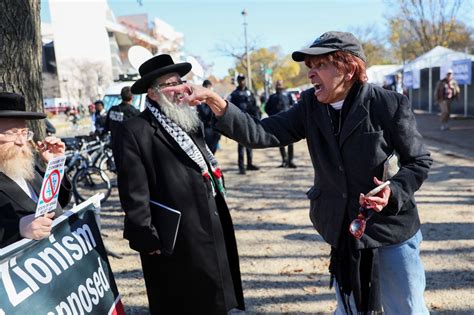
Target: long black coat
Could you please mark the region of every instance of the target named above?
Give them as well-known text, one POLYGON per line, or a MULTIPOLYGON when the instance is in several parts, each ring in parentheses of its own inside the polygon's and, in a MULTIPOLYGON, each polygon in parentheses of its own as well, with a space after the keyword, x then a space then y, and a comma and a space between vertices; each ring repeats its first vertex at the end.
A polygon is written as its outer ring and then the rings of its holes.
MULTIPOLYGON (((18 184, 0 171, 0 248, 4 247, 21 239, 22 238, 19 232, 19 222, 22 217, 35 213, 36 209, 36 204, 22 189, 18 184)), ((58 205, 55 211, 56 217, 62 214, 62 210, 69 202, 71 198, 71 184, 67 176, 62 181, 58 198, 58 205)), ((28 182, 39 197, 43 176, 39 170, 35 170, 35 176, 33 180, 28 182)))
MULTIPOLYGON (((125 219, 124 236, 128 240, 131 248, 140 252, 150 307, 151 314, 226 314, 228 310, 236 307, 244 309, 244 304, 237 248, 231 217, 225 201, 219 193, 214 199, 209 181, 204 179, 199 168, 184 152, 156 120, 150 111, 147 109, 139 115, 125 122, 121 131, 121 142, 118 153, 119 157, 118 183, 121 203, 126 215, 125 219), (183 212, 174 253, 170 256, 156 255, 147 254, 161 247, 155 227, 157 222, 149 207, 150 199, 183 212)), ((203 152, 204 141, 202 133, 191 136, 203 152)))
POLYGON ((399 243, 408 239, 419 229, 420 223, 414 195, 426 178, 432 162, 430 155, 422 143, 422 137, 417 130, 415 118, 405 96, 364 83, 359 88, 342 128, 338 143, 334 134, 325 104, 319 103, 314 95, 314 87, 302 93, 302 99, 289 110, 259 121, 243 113, 230 103, 224 115, 218 119, 216 126, 224 134, 247 146, 258 148, 277 146, 281 147, 305 138, 315 172, 314 185, 307 193, 310 203, 310 218, 318 232, 332 246, 336 247, 343 228, 346 232, 349 226, 342 226, 346 212, 351 220, 357 217, 359 205, 358 198, 360 193, 365 193, 374 188, 373 177, 382 178, 383 163, 392 152, 396 151, 400 156, 401 167, 398 173, 390 180, 392 193, 387 206, 379 213, 375 213, 367 223, 365 234, 357 244, 358 248, 367 248, 399 243))

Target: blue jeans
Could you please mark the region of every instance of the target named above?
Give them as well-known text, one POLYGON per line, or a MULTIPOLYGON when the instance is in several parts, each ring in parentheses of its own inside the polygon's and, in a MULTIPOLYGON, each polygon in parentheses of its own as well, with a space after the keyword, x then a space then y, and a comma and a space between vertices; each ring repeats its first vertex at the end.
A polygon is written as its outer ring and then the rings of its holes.
MULTIPOLYGON (((419 249, 422 238, 420 229, 413 237, 404 242, 379 248, 379 272, 381 299, 385 315, 408 315, 429 314, 428 310, 425 304, 423 295, 425 288, 425 274, 419 254, 419 249)), ((336 289, 337 309, 333 314, 340 315, 346 314, 344 309, 342 300, 336 285, 334 286, 336 289)), ((358 314, 353 297, 351 296, 350 300, 351 308, 354 314, 358 314)))

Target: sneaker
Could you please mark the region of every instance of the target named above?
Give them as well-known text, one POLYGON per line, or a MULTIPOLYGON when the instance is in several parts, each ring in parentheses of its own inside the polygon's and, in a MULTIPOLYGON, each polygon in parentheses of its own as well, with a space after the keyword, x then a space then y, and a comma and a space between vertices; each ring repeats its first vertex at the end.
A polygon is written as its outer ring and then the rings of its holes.
POLYGON ((260 169, 260 168, 252 164, 248 165, 247 166, 247 170, 251 171, 255 171, 260 169))
POLYGON ((449 130, 449 126, 446 124, 442 124, 444 125, 441 125, 440 129, 441 131, 445 131, 449 130))
POLYGON ((280 168, 284 168, 288 167, 288 165, 286 161, 284 161, 277 167, 280 168))
POLYGON ((243 175, 247 174, 246 173, 245 169, 239 169, 239 174, 243 175))

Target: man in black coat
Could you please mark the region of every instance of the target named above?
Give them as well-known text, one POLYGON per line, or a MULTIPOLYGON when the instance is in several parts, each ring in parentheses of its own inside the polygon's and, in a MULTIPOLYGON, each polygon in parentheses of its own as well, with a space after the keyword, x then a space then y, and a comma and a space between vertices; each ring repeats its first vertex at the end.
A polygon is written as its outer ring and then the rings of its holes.
MULTIPOLYGON (((270 116, 277 114, 281 112, 286 111, 294 104, 293 100, 290 95, 284 92, 283 84, 283 80, 277 80, 275 86, 275 93, 271 95, 266 103, 265 108, 265 112, 270 116)), ((285 167, 294 168, 298 167, 293 163, 293 154, 294 150, 293 148, 293 144, 288 144, 288 150, 284 147, 279 148, 282 160, 280 167, 285 167)))
MULTIPOLYGON (((247 88, 246 83, 246 78, 242 75, 238 75, 237 80, 238 87, 230 94, 229 98, 230 102, 234 104, 242 111, 248 114, 257 119, 261 119, 261 114, 260 110, 257 105, 255 98, 252 92, 247 88)), ((245 147, 239 143, 238 146, 238 165, 240 174, 245 174, 246 170, 252 171, 259 170, 259 167, 253 164, 253 153, 251 147, 245 147), (247 154, 247 168, 245 168, 244 161, 244 148, 247 154)))
POLYGON ((422 141, 422 137, 417 130, 414 115, 405 96, 367 83, 365 71, 365 57, 361 44, 351 33, 337 32, 327 32, 316 39, 310 47, 293 53, 294 61, 304 61, 309 70, 308 75, 314 87, 303 92, 301 100, 289 110, 259 121, 241 112, 236 106, 221 99, 217 94, 192 86, 169 88, 164 92, 193 92, 182 101, 194 105, 205 99, 217 118, 217 127, 224 134, 247 146, 258 148, 283 146, 306 139, 315 173, 314 185, 307 193, 310 203, 310 217, 314 226, 324 239, 332 246, 330 272, 336 289, 337 307, 335 314, 361 314, 386 312, 384 314, 429 314, 424 301, 425 276, 419 255, 421 239, 420 221, 414 195, 428 175, 432 160, 422 141), (390 179, 390 184, 373 196, 363 195, 380 183, 384 173, 384 167, 395 153, 399 158, 399 170, 390 179))
POLYGON ((125 213, 124 237, 129 240, 130 247, 140 253, 151 314, 225 314, 233 308, 244 309, 244 303, 237 248, 232 221, 226 202, 222 175, 217 162, 204 141, 202 126, 195 108, 176 104, 186 95, 161 93, 162 88, 183 84, 181 78, 191 70, 191 63, 174 63, 169 55, 164 54, 151 58, 139 67, 141 78, 131 87, 134 94, 147 93, 146 110, 124 123, 120 133, 118 184, 121 203, 125 213), (150 209, 151 200, 181 212, 181 219, 174 251, 171 255, 164 255, 157 228, 164 222, 158 220, 157 214, 150 209))
MULTIPOLYGON (((33 134, 26 126, 27 120, 46 119, 45 113, 25 112, 25 98, 19 94, 2 92, 0 96, 0 249, 23 238, 28 238, 38 240, 42 239, 50 235, 52 220, 62 213, 62 208, 69 203, 71 195, 71 185, 66 176, 63 180, 60 189, 58 199, 59 204, 54 212, 35 218, 35 212, 44 174, 36 164, 33 150, 29 141, 32 140, 33 134)), ((46 163, 56 156, 64 155, 65 146, 60 139, 53 137, 48 137, 37 143, 39 157, 46 163)))

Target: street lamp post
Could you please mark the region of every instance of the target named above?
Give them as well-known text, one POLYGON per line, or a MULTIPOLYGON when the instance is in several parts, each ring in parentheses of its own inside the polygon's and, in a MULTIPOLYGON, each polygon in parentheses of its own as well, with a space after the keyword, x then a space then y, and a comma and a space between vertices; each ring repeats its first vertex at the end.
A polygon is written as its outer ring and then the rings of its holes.
POLYGON ((243 17, 244 21, 243 26, 244 24, 244 30, 245 46, 245 50, 247 62, 247 81, 249 90, 252 90, 252 84, 251 71, 250 56, 248 50, 247 31, 247 23, 246 21, 247 11, 244 9, 241 13, 243 17))

